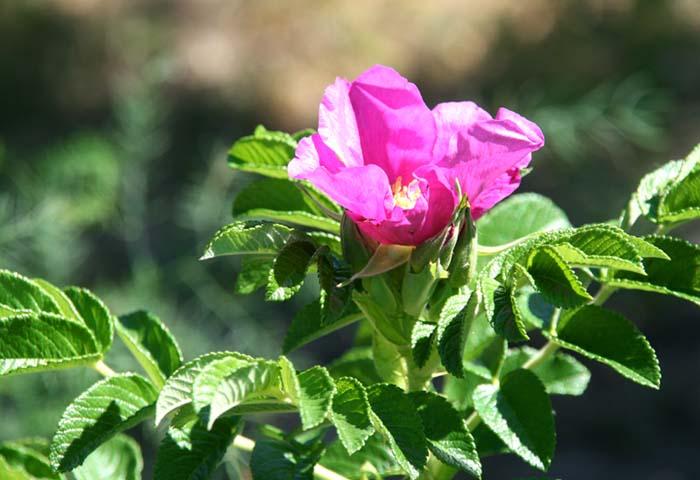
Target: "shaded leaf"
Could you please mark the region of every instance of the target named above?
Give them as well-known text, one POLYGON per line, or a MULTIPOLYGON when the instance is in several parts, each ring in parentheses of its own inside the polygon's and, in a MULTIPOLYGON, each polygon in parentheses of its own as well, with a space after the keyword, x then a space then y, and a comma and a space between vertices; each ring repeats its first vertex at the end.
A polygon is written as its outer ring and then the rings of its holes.
POLYGON ((620 374, 642 385, 659 389, 661 376, 658 361, 654 351, 642 333, 628 320, 621 315, 597 306, 589 305, 563 315, 558 324, 557 336, 550 338, 559 345, 610 366, 620 374))
POLYGON ((342 377, 336 381, 336 392, 333 394, 330 419, 336 428, 340 440, 347 451, 351 455, 361 449, 365 444, 368 438, 372 436, 375 430, 370 419, 370 409, 366 392, 363 386, 358 380, 348 377, 342 377))
POLYGON ((372 422, 376 430, 387 440, 398 463, 411 478, 417 478, 426 463, 428 454, 427 443, 420 418, 412 401, 402 390, 394 385, 386 384, 376 384, 368 387, 368 397, 372 412, 372 422))
POLYGON ((140 448, 137 442, 125 435, 120 434, 103 444, 90 454, 82 465, 76 469, 72 473, 76 480, 140 480, 143 467, 143 460, 140 448))
POLYGON ((81 464, 95 449, 118 433, 134 426, 153 414, 158 392, 148 380, 136 374, 126 373, 109 377, 96 383, 73 401, 63 414, 51 444, 50 458, 53 469, 63 472, 71 470, 81 464))
POLYGON ((489 384, 480 385, 474 390, 473 397, 474 407, 486 425, 514 452, 534 467, 545 470, 549 467, 554 453, 555 443, 554 422, 550 400, 542 383, 534 373, 521 369, 511 372, 502 379, 500 386, 489 384))
POLYGON ((175 339, 158 317, 145 311, 137 311, 130 314, 119 317, 116 323, 118 333, 120 337, 144 369, 156 387, 161 388, 167 378, 175 372, 182 364, 182 353, 175 339))
POLYGON ((419 415, 423 424, 430 451, 442 462, 453 467, 466 472, 477 478, 481 478, 481 465, 474 440, 466 428, 463 420, 458 413, 444 397, 431 392, 411 392, 410 396, 416 406, 419 415))

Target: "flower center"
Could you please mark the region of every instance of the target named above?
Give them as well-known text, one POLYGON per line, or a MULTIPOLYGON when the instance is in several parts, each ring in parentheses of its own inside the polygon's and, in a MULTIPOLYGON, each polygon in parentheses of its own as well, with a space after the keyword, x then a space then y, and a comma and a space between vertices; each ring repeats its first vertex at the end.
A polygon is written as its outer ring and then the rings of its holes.
POLYGON ((414 208, 415 204, 422 194, 417 180, 413 180, 407 185, 402 185, 402 178, 400 175, 392 185, 392 189, 394 204, 405 210, 414 208))

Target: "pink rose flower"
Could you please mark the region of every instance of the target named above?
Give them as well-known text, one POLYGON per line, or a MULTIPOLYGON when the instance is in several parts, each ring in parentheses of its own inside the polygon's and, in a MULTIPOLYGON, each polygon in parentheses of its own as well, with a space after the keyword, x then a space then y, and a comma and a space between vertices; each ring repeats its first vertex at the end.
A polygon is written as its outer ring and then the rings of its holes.
POLYGON ((378 65, 369 69, 352 82, 339 78, 326 89, 319 108, 318 133, 302 139, 288 168, 290 178, 307 180, 342 206, 365 235, 384 244, 417 245, 439 233, 448 223, 459 201, 457 183, 470 202, 472 218, 476 219, 515 190, 520 184, 520 171, 530 163, 532 153, 544 145, 544 137, 538 125, 513 112, 501 107, 495 118, 472 102, 451 102, 438 104, 432 111, 426 106, 417 87, 390 68, 378 65))

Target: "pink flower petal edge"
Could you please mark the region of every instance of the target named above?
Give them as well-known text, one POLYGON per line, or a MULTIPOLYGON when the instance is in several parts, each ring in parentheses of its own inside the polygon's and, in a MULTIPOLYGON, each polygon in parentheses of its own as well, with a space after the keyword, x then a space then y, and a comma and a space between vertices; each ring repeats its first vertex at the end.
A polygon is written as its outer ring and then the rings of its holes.
POLYGON ((537 125, 514 112, 501 107, 494 118, 473 102, 443 102, 431 110, 425 104, 417 87, 391 68, 378 65, 367 70, 352 82, 339 78, 326 89, 320 105, 318 133, 302 139, 288 168, 290 178, 307 180, 342 206, 365 235, 384 244, 417 245, 439 233, 448 223, 459 201, 457 183, 470 202, 472 216, 475 220, 519 187, 520 171, 530 163, 532 153, 544 146, 544 136, 537 125))

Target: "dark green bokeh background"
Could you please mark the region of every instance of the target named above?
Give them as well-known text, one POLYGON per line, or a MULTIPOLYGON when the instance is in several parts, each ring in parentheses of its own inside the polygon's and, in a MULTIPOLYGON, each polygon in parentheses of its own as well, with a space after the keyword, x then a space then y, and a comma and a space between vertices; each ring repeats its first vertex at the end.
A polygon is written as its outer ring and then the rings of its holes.
MULTIPOLYGON (((492 111, 502 105, 525 114, 542 125, 547 141, 520 190, 544 193, 564 208, 575 224, 613 218, 644 172, 667 160, 681 157, 700 141, 700 7, 693 1, 625 1, 431 2, 197 1, 0 0, 0 266, 61 284, 79 284, 95 290, 117 314, 144 307, 161 316, 179 338, 187 359, 210 350, 231 349, 262 356, 276 356, 293 311, 311 297, 307 292, 288 304, 264 304, 261 295, 242 297, 232 294, 237 261, 197 262, 206 240, 228 220, 232 197, 250 178, 226 168, 226 147, 259 124, 290 131, 316 125, 315 111, 323 89, 336 75, 352 77, 375 62, 394 66, 420 86, 429 105, 446 100, 473 99, 492 111)), ((621 293, 609 303, 637 322, 658 351, 664 376, 661 392, 646 390, 592 364, 593 380, 585 397, 556 399, 558 446, 550 477, 572 480, 597 478, 675 480, 700 478, 698 430, 700 426, 700 312, 690 304, 649 294, 621 293)), ((90 371, 0 379, 0 439, 51 434, 67 402, 98 377, 90 371)), ((332 359, 352 340, 347 330, 293 354, 299 365, 332 359)), ((487 480, 537 475, 516 458, 498 457, 484 461, 487 480)), ((150 465, 158 432, 136 429, 150 465)), ((119 347, 108 358, 117 369, 136 368, 119 347)), ((700 227, 680 231, 687 239, 700 242, 700 227)))

